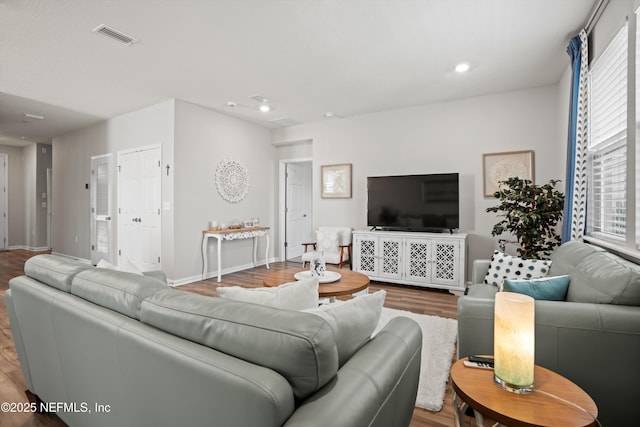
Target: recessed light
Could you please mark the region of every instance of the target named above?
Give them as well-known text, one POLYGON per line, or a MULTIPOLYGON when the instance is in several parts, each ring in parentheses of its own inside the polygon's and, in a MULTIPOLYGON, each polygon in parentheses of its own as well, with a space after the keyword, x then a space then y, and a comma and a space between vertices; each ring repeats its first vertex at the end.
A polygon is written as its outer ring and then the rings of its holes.
POLYGON ((263 104, 259 106, 259 109, 260 111, 265 113, 270 111, 272 109, 268 106, 270 105, 263 104))
POLYGON ((471 66, 467 63, 460 63, 455 66, 455 71, 459 73, 463 73, 468 71, 470 67, 471 66))
POLYGON ((226 104, 227 107, 233 108, 237 106, 237 103, 232 101, 228 101, 226 104))

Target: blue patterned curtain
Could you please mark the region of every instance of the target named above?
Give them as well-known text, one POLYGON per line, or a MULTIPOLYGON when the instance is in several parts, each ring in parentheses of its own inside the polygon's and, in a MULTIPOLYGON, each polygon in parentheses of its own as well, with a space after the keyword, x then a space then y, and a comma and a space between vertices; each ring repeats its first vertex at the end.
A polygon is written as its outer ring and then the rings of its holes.
POLYGON ((586 193, 587 155, 587 76, 588 52, 586 31, 582 30, 580 34, 571 39, 567 51, 571 58, 572 72, 567 150, 567 158, 565 188, 565 197, 563 223, 561 238, 563 243, 572 240, 581 239, 584 234, 584 229, 586 222, 586 193))

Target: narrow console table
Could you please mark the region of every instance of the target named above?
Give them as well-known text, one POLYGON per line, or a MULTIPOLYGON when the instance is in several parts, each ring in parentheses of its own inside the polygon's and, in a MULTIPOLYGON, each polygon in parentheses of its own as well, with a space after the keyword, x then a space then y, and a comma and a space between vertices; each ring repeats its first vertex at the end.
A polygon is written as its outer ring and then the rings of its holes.
POLYGON ((221 242, 224 240, 233 240, 253 238, 253 264, 257 267, 257 238, 261 236, 266 236, 265 263, 268 270, 269 267, 268 259, 269 241, 269 237, 268 233, 269 227, 251 227, 249 228, 213 230, 203 230, 202 246, 203 268, 202 278, 205 280, 208 269, 208 259, 207 255, 208 241, 211 237, 217 239, 217 281, 221 283, 221 251, 222 247, 221 242))

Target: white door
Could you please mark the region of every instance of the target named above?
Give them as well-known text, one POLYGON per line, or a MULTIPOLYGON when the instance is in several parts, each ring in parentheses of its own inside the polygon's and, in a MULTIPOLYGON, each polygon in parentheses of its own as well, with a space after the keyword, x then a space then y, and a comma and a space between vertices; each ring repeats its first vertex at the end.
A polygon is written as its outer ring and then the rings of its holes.
POLYGON ((311 208, 312 204, 312 181, 311 177, 312 173, 311 162, 294 162, 286 164, 286 204, 285 208, 286 226, 285 234, 286 248, 286 259, 290 259, 301 256, 303 252, 303 248, 302 243, 315 241, 312 228, 311 208))
POLYGON ((112 226, 113 222, 112 197, 112 154, 91 157, 91 262, 95 265, 103 259, 113 264, 113 233, 112 226))
POLYGON ((8 188, 7 190, 8 182, 8 174, 7 172, 8 154, 0 154, 0 227, 0 250, 4 250, 8 248, 8 188))
POLYGON ((121 266, 125 257, 132 262, 142 271, 156 270, 160 269, 161 241, 161 185, 160 148, 152 148, 132 152, 120 153, 118 158, 118 262, 121 266))

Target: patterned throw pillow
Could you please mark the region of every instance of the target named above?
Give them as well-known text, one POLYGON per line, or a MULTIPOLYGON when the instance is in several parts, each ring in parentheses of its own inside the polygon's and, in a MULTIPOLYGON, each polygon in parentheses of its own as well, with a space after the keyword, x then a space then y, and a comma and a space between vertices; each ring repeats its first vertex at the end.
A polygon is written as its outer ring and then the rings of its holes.
POLYGON ((338 251, 339 243, 339 237, 337 231, 323 231, 317 230, 317 250, 321 252, 334 252, 338 251))
POLYGON ((525 259, 515 256, 508 255, 496 250, 492 256, 490 266, 483 283, 498 286, 501 290, 505 278, 514 279, 531 279, 548 276, 552 261, 546 260, 525 259))

